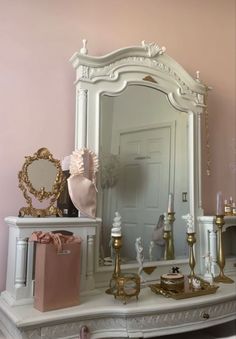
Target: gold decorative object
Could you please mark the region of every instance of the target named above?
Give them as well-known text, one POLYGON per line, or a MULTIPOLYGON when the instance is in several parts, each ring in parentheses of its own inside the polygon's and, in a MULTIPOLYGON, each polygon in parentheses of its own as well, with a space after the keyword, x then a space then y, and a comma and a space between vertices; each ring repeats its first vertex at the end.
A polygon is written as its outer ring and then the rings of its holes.
POLYGON ((157 82, 152 76, 148 75, 149 76, 145 76, 143 79, 143 80, 155 83, 157 83, 157 82))
POLYGON ((120 264, 120 250, 122 246, 122 236, 112 236, 112 244, 115 254, 115 260, 114 271, 112 277, 110 281, 109 288, 106 292, 108 294, 112 294, 116 298, 122 299, 125 305, 128 299, 135 296, 137 300, 140 292, 140 278, 137 274, 131 273, 121 273, 120 264))
POLYGON ((151 275, 153 272, 157 267, 158 266, 149 266, 145 267, 144 265, 143 270, 146 274, 151 275))
POLYGON ((184 288, 184 275, 183 275, 180 273, 169 273, 161 275, 161 281, 160 285, 162 289, 173 291, 182 291, 184 288))
POLYGON ((214 282, 231 283, 235 282, 230 278, 224 275, 225 258, 223 244, 222 233, 222 229, 225 222, 224 221, 224 215, 216 215, 216 217, 215 224, 216 224, 218 229, 217 236, 217 263, 220 269, 220 271, 219 275, 214 278, 214 282))
POLYGON ((166 260, 174 260, 175 258, 174 249, 173 230, 173 224, 175 220, 175 213, 173 212, 168 212, 167 219, 168 225, 166 225, 170 227, 166 228, 164 227, 163 239, 166 241, 165 247, 164 258, 166 260))
POLYGON ((178 299, 182 299, 200 296, 205 295, 212 294, 216 292, 219 286, 213 285, 211 285, 207 282, 201 279, 200 280, 200 288, 196 289, 193 286, 189 280, 189 279, 186 275, 184 278, 184 287, 181 291, 181 289, 172 290, 168 290, 162 287, 160 283, 154 284, 149 285, 153 293, 162 295, 168 298, 172 298, 178 300, 178 299))
POLYGON ((190 232, 192 233, 187 233, 187 242, 189 246, 189 265, 191 270, 190 273, 190 278, 195 278, 195 274, 194 270, 196 262, 195 259, 194 255, 193 246, 196 242, 195 232, 190 232))
POLYGON ((27 207, 22 207, 19 212, 19 216, 22 217, 28 215, 35 217, 42 217, 54 215, 62 216, 62 212, 58 208, 54 206, 63 188, 64 182, 64 178, 61 166, 59 160, 54 159, 52 155, 47 148, 41 148, 31 156, 27 156, 21 171, 18 173, 19 187, 22 191, 28 205, 27 207), (44 208, 37 208, 32 205, 39 204, 41 203, 47 204, 48 207, 44 208))

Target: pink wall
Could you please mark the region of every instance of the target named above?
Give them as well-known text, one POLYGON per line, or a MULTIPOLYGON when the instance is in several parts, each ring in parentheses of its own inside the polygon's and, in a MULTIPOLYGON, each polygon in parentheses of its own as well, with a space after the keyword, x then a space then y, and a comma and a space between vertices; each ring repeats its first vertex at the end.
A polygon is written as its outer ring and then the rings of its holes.
POLYGON ((59 159, 73 151, 74 135, 74 116, 75 96, 73 82, 75 74, 68 60, 72 54, 80 48, 82 38, 87 38, 89 42, 88 46, 90 54, 101 55, 121 47, 139 44, 143 39, 156 42, 167 47, 167 53, 184 66, 187 71, 194 75, 196 70, 200 70, 202 80, 214 88, 209 97, 211 170, 213 174, 209 178, 204 175, 204 205, 206 213, 214 213, 216 191, 221 189, 225 196, 232 195, 236 200, 236 169, 232 165, 236 166, 235 68, 235 0, 148 0, 102 0, 98 1, 86 0, 44 0, 38 1, 26 0, 18 1, 0 0, 0 109, 1 113, 0 136, 1 175, 0 179, 1 195, 0 220, 0 290, 4 290, 6 266, 8 230, 4 222, 4 217, 17 214, 20 207, 24 206, 24 201, 18 187, 17 174, 22 165, 25 155, 30 155, 42 146, 46 146, 59 159))

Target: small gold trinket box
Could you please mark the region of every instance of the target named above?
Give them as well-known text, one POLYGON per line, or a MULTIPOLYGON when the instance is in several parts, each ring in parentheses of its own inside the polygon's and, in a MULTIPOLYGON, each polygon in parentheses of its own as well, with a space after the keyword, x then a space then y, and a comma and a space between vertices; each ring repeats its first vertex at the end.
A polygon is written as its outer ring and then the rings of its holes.
POLYGON ((184 290, 184 275, 183 275, 179 273, 166 273, 168 274, 163 274, 161 277, 161 288, 162 288, 169 291, 180 291, 184 290))

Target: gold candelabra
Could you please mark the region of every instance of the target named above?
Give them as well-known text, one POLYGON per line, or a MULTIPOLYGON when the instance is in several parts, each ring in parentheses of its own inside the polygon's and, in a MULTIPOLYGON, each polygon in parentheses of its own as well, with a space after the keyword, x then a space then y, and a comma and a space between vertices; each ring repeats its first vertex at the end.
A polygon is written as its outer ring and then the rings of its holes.
POLYGON ((173 230, 173 224, 175 220, 175 212, 168 212, 167 220, 168 222, 169 228, 167 229, 164 228, 163 239, 164 239, 166 243, 165 246, 164 259, 167 260, 171 260, 175 259, 174 249, 173 230))
POLYGON ((195 278, 195 274, 194 270, 196 262, 195 260, 193 246, 196 242, 196 239, 195 232, 188 233, 187 231, 187 242, 189 246, 189 257, 190 275, 190 279, 195 278))
POLYGON ((217 263, 219 267, 220 271, 219 275, 214 278, 215 283, 216 282, 229 283, 233 283, 234 281, 230 278, 226 276, 225 276, 224 272, 225 260, 224 249, 223 245, 222 232, 223 226, 225 222, 224 221, 224 215, 216 215, 216 217, 215 224, 216 224, 218 229, 217 234, 217 263))

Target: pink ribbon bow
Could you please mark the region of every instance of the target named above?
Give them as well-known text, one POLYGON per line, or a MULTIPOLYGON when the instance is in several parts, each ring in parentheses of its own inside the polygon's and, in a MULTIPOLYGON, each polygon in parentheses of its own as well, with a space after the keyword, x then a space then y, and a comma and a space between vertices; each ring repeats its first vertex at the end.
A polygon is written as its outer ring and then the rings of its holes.
POLYGON ((81 243, 81 238, 77 236, 69 235, 64 235, 61 233, 45 232, 39 231, 35 231, 37 232, 33 232, 29 240, 30 241, 32 241, 42 243, 53 243, 57 250, 57 252, 62 252, 62 250, 63 244, 74 243, 81 243))

